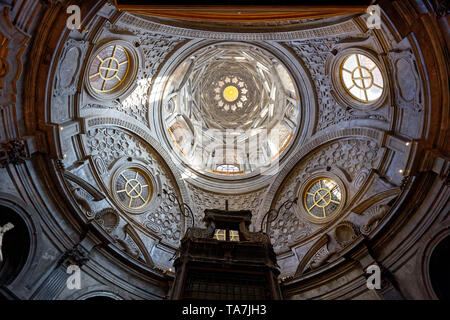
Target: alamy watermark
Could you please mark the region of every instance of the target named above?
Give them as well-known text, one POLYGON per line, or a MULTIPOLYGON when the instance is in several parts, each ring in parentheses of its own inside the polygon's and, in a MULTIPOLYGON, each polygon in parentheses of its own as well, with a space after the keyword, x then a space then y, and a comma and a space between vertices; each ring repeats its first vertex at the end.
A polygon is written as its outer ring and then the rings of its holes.
POLYGON ((71 5, 67 8, 66 12, 70 15, 67 19, 66 24, 67 28, 71 30, 77 29, 78 31, 81 27, 81 10, 79 6, 77 5, 71 5))
POLYGON ((381 10, 379 5, 371 5, 366 9, 366 13, 370 14, 366 21, 366 24, 369 29, 381 29, 381 10))
POLYGON ((378 290, 381 289, 381 271, 379 266, 377 265, 371 265, 366 269, 366 273, 371 275, 367 278, 366 282, 367 288, 371 290, 376 289, 378 290))
POLYGON ((69 265, 66 272, 70 275, 66 281, 66 285, 69 290, 80 290, 81 288, 81 270, 79 266, 77 265, 69 265))

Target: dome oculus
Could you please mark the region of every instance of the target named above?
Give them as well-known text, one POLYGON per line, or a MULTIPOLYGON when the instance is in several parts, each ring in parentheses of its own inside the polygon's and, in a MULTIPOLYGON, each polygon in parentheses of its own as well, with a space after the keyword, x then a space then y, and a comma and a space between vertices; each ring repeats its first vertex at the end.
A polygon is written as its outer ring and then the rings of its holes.
POLYGON ((225 111, 230 111, 232 112, 243 108, 247 100, 248 100, 247 95, 248 91, 246 83, 240 77, 232 75, 228 75, 223 77, 218 81, 216 83, 214 90, 215 97, 214 98, 217 102, 217 107, 225 111))

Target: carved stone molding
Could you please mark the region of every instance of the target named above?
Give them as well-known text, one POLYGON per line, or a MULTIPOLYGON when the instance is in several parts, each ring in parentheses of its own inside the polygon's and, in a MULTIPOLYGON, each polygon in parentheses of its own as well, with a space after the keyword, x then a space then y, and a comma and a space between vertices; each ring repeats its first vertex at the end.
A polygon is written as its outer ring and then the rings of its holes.
POLYGON ((53 90, 53 96, 66 95, 73 95, 77 90, 79 75, 86 51, 89 45, 88 41, 80 41, 73 39, 68 39, 64 46, 55 78, 55 86, 53 90))
POLYGON ((89 254, 83 247, 78 244, 71 249, 65 252, 61 258, 60 260, 60 264, 65 264, 70 263, 78 265, 80 267, 87 263, 89 260, 89 254))
MULTIPOLYGON (((305 189, 308 182, 315 177, 332 177, 335 181, 338 176, 343 197, 341 201, 345 201, 345 194, 348 194, 347 202, 350 203, 353 195, 350 192, 350 184, 348 179, 352 180, 361 171, 368 171, 373 168, 378 166, 381 158, 380 144, 370 139, 356 138, 345 138, 328 143, 310 153, 298 163, 296 168, 289 173, 278 190, 273 202, 272 207, 277 207, 287 199, 294 197, 298 197, 303 200, 305 189), (329 171, 325 170, 328 166, 329 171)), ((304 209, 302 202, 292 209, 287 211, 278 219, 272 223, 271 233, 270 235, 276 250, 286 250, 291 246, 301 241, 306 241, 306 238, 311 236, 317 232, 323 231, 329 224, 320 225, 314 220, 310 222, 304 209)), ((333 215, 331 219, 338 220, 345 216, 346 210, 344 206, 344 214, 333 215)))
POLYGON ((94 117, 85 119, 84 128, 89 131, 93 127, 98 127, 117 126, 129 130, 133 134, 139 137, 149 144, 164 161, 166 163, 174 177, 183 201, 189 204, 190 200, 186 188, 185 183, 181 176, 181 174, 176 166, 171 159, 167 152, 156 139, 149 134, 148 130, 146 130, 141 127, 131 123, 125 120, 111 117, 94 117))
MULTIPOLYGON (((352 128, 347 128, 325 133, 318 135, 313 139, 304 145, 300 151, 293 156, 280 172, 268 190, 261 211, 266 213, 271 207, 275 206, 277 199, 274 198, 280 188, 297 164, 314 150, 318 149, 322 145, 326 145, 333 141, 345 138, 366 139, 375 143, 379 146, 381 146, 383 137, 384 136, 383 131, 377 129, 367 128, 361 128, 356 127, 352 128)), ((380 153, 377 158, 382 156, 380 153)))
POLYGON ((357 238, 360 233, 358 227, 349 221, 346 221, 339 223, 334 230, 334 237, 339 246, 343 248, 357 238))
POLYGON ((256 33, 218 32, 194 29, 189 29, 160 24, 148 20, 125 12, 120 18, 117 24, 119 26, 132 26, 135 28, 140 28, 160 33, 181 36, 187 38, 197 38, 223 40, 250 41, 272 40, 279 41, 294 39, 304 39, 324 37, 339 34, 344 34, 358 31, 359 30, 356 24, 353 20, 349 20, 332 25, 323 27, 319 27, 306 30, 301 30, 282 32, 256 33))
POLYGON ((414 54, 409 50, 404 50, 402 51, 398 50, 387 53, 387 56, 390 63, 393 74, 393 81, 396 88, 395 102, 398 107, 415 112, 422 112, 424 107, 423 106, 424 102, 423 91, 415 60, 414 54))
POLYGON ((368 221, 363 225, 360 228, 361 233, 364 235, 368 235, 375 228, 378 223, 390 209, 391 208, 387 205, 379 205, 372 207, 366 211, 365 215, 369 217, 368 221))
POLYGON ((125 242, 129 244, 128 245, 129 247, 134 249, 134 253, 132 250, 131 254, 138 258, 140 257, 143 258, 143 261, 151 266, 155 265, 151 257, 147 248, 137 232, 136 231, 131 225, 127 224, 124 228, 125 234, 125 242))
POLYGON ((88 182, 74 174, 68 171, 64 171, 64 177, 69 180, 75 183, 81 187, 88 193, 93 197, 94 201, 100 201, 104 199, 105 199, 105 195, 99 190, 94 186, 88 182))
MULTIPOLYGON (((121 215, 133 220, 147 230, 152 236, 157 237, 169 245, 176 246, 181 237, 186 221, 179 213, 176 206, 166 198, 157 196, 165 189, 176 193, 177 184, 171 173, 155 150, 144 140, 131 132, 116 126, 108 126, 104 128, 92 128, 88 131, 84 141, 85 150, 92 159, 93 169, 99 173, 100 180, 95 173, 92 179, 97 181, 112 201, 112 204, 103 204, 104 208, 113 204, 121 215), (117 182, 123 179, 122 173, 127 170, 133 170, 141 173, 148 183, 149 197, 141 207, 134 207, 120 199, 117 187, 117 182)), ((87 175, 93 175, 89 169, 87 175)))
POLYGON ((22 73, 22 56, 26 48, 27 43, 30 37, 25 34, 13 24, 10 18, 10 8, 7 7, 0 11, 1 18, 0 19, 0 106, 12 104, 16 103, 17 87, 17 83, 22 73))
POLYGON ((297 268, 295 273, 295 277, 301 276, 307 269, 311 268, 311 264, 316 268, 321 260, 322 261, 324 256, 328 253, 327 245, 330 240, 329 235, 325 234, 317 240, 311 247, 301 260, 297 268))
POLYGON ((109 233, 111 233, 118 227, 120 218, 118 214, 115 210, 110 208, 106 208, 95 214, 95 220, 103 229, 109 233))

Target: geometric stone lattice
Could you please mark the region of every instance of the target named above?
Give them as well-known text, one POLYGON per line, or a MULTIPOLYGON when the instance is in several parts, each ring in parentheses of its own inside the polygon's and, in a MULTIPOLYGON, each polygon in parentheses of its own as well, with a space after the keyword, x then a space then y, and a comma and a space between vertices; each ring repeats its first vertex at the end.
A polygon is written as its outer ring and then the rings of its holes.
POLYGON ((169 77, 162 97, 163 105, 162 111, 164 131, 171 144, 171 151, 182 161, 195 170, 215 174, 245 174, 273 165, 292 142, 299 122, 300 99, 291 76, 282 62, 271 53, 261 48, 252 45, 227 43, 208 46, 200 49, 182 61, 169 77), (238 170, 218 170, 231 167, 238 170))
MULTIPOLYGON (((281 195, 274 206, 277 208, 286 200, 298 196, 301 198, 304 195, 297 195, 297 186, 310 177, 312 171, 319 168, 334 167, 339 167, 346 171, 346 172, 352 180, 361 172, 376 168, 382 155, 380 148, 377 143, 371 140, 361 139, 342 139, 331 143, 302 160, 301 164, 295 169, 287 179, 279 194, 281 195)), ((308 222, 306 219, 296 214, 293 208, 283 212, 276 220, 271 223, 270 236, 275 249, 279 251, 287 250, 291 243, 299 241, 303 238, 315 232, 319 227, 313 223, 308 222)), ((297 205, 300 210, 306 210, 303 203, 299 201, 297 205)), ((337 196, 333 199, 337 202, 337 196)), ((317 200, 321 198, 321 194, 317 200)))

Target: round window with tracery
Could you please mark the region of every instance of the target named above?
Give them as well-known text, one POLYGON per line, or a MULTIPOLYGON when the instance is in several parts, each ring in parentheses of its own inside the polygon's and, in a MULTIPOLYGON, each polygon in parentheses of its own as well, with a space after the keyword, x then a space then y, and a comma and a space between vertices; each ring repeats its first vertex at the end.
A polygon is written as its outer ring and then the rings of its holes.
POLYGON ((371 103, 376 101, 382 96, 384 88, 384 83, 382 74, 379 68, 373 60, 366 56, 358 53, 359 54, 352 54, 346 57, 342 62, 340 69, 341 82, 348 93, 357 100, 364 103, 371 103))
POLYGON ((113 91, 119 87, 125 81, 130 69, 130 57, 128 51, 123 46, 115 44, 106 47, 100 50, 91 63, 88 76, 89 78, 89 82, 93 90, 100 93, 108 93, 113 91))
POLYGON ((127 168, 118 174, 115 179, 115 191, 116 197, 125 208, 134 210, 143 208, 150 200, 152 190, 149 177, 141 170, 136 168, 127 168))
POLYGON ((306 189, 304 196, 304 206, 309 215, 316 219, 325 219, 331 217, 340 208, 343 198, 340 186, 333 180, 329 178, 318 178, 311 182, 306 189))

